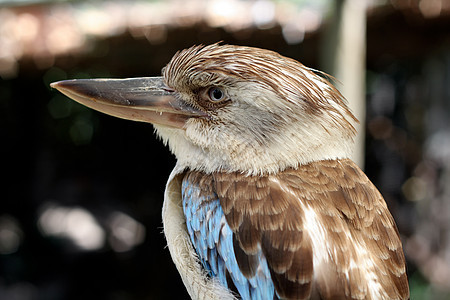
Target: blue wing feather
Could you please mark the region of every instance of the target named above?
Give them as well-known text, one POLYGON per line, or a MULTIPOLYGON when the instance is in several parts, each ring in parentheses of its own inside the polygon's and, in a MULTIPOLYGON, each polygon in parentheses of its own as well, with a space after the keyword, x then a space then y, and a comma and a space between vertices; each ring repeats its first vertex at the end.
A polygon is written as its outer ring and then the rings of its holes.
POLYGON ((250 278, 245 277, 239 268, 236 259, 233 246, 233 233, 226 221, 218 196, 213 192, 206 192, 210 189, 202 189, 199 183, 192 180, 189 176, 185 176, 182 186, 182 196, 184 213, 186 218, 186 224, 191 240, 204 268, 206 269, 211 277, 215 278, 226 287, 229 288, 227 280, 227 271, 242 299, 273 299, 275 291, 268 266, 265 258, 261 251, 257 254, 259 259, 259 264, 256 272, 254 276, 250 278))

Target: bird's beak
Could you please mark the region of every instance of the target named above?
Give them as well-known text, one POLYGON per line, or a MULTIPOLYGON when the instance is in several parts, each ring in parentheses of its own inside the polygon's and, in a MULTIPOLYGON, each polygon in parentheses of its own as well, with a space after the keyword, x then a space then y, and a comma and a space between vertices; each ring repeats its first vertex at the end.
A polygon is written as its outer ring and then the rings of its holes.
POLYGON ((183 128, 184 124, 189 118, 196 117, 206 117, 205 113, 194 108, 184 101, 175 96, 175 93, 166 87, 162 77, 144 77, 140 78, 118 79, 83 79, 67 80, 51 83, 50 86, 58 90, 67 96, 80 103, 86 106, 104 113, 120 118, 146 122, 179 128, 183 128))

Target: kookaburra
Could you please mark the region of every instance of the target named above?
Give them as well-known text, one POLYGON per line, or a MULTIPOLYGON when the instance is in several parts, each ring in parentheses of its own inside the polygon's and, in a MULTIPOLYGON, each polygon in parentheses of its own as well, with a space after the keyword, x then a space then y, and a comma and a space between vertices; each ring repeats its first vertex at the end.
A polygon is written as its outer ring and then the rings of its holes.
POLYGON ((382 196, 366 176, 350 158, 357 120, 350 111, 342 95, 319 73, 294 60, 271 51, 249 47, 213 44, 208 46, 196 46, 177 52, 162 72, 162 77, 72 80, 56 82, 52 86, 79 103, 116 117, 152 123, 158 134, 177 158, 177 163, 168 181, 163 208, 164 231, 172 258, 191 297, 197 299, 409 299, 409 291, 401 242, 395 223, 382 196))

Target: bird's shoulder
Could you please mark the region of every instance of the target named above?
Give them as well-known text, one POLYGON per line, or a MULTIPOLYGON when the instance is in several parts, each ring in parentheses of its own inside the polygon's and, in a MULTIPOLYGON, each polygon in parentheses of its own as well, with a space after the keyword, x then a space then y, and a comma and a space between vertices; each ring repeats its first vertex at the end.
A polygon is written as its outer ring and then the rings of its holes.
POLYGON ((336 297, 372 298, 376 293, 387 299, 407 299, 409 295, 403 252, 396 226, 383 198, 367 177, 350 159, 315 162, 274 174, 259 176, 250 176, 236 172, 219 172, 208 174, 193 172, 194 178, 206 193, 215 193, 219 199, 227 222, 234 234, 237 242, 234 248, 239 267, 246 276, 253 276, 257 266, 252 255, 261 250, 266 257, 277 294, 283 298, 306 298, 315 293, 325 299, 336 297))

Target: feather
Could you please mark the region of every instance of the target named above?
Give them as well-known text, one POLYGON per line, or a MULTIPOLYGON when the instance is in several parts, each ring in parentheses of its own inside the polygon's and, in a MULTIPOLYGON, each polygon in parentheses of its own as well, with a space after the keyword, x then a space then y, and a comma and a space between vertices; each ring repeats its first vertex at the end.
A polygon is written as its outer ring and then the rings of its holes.
POLYGON ((204 268, 208 272, 209 276, 220 282, 223 286, 240 295, 242 299, 264 299, 268 294, 273 299, 274 289, 269 269, 260 249, 254 249, 253 254, 244 251, 239 244, 239 242, 227 222, 216 193, 210 188, 214 186, 212 176, 197 172, 188 172, 184 177, 181 189, 183 208, 186 219, 186 225, 191 241, 204 268))
MULTIPOLYGON (((323 299, 408 299, 409 293, 405 269, 405 262, 399 237, 393 220, 381 195, 362 172, 350 159, 319 161, 272 175, 260 176, 249 176, 239 173, 216 172, 212 174, 189 171, 184 180, 183 196, 188 227, 196 230, 195 222, 189 223, 191 211, 195 210, 201 222, 207 221, 206 212, 213 208, 212 214, 225 219, 220 240, 211 251, 216 251, 217 260, 224 260, 230 279, 244 299, 252 299, 265 289, 251 283, 261 279, 257 269, 267 268, 275 295, 282 299, 309 299, 315 295, 323 299), (217 207, 208 206, 210 199, 216 199, 217 207)), ((203 256, 205 244, 193 239, 194 246, 203 262, 212 262, 210 258, 203 256)), ((202 235, 214 234, 214 226, 221 225, 217 220, 208 230, 200 229, 202 235)), ((225 273, 211 275, 226 277, 225 273)))

